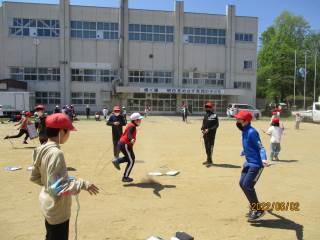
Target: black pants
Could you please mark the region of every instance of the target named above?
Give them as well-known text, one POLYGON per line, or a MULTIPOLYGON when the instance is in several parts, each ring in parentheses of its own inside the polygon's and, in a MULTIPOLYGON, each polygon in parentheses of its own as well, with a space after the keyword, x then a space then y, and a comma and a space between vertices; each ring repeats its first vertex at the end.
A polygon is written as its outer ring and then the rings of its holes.
POLYGON ((68 220, 65 222, 60 224, 54 225, 49 224, 46 220, 45 222, 46 230, 47 231, 45 240, 68 240, 69 230, 69 220, 68 220))
POLYGON ((120 136, 118 137, 113 136, 113 147, 114 157, 117 158, 119 157, 120 149, 118 147, 118 143, 120 139, 120 136))
POLYGON ((263 167, 255 167, 245 166, 242 170, 239 184, 241 188, 246 196, 249 202, 251 207, 254 207, 258 202, 258 200, 256 192, 254 187, 258 180, 263 170, 263 167))
POLYGON ((26 135, 24 139, 25 142, 29 137, 29 134, 27 130, 28 129, 20 129, 18 134, 16 135, 10 136, 7 138, 11 138, 9 139, 14 138, 19 138, 23 135, 25 134, 26 135))
POLYGON ((135 155, 133 151, 133 147, 130 145, 119 142, 118 147, 118 151, 120 151, 123 153, 124 157, 120 158, 117 160, 119 164, 127 162, 127 165, 124 173, 124 177, 129 177, 130 174, 134 165, 135 161, 135 155))
POLYGON ((208 162, 212 162, 213 148, 214 148, 215 138, 216 132, 209 132, 203 136, 204 140, 205 150, 206 150, 207 160, 208 162))

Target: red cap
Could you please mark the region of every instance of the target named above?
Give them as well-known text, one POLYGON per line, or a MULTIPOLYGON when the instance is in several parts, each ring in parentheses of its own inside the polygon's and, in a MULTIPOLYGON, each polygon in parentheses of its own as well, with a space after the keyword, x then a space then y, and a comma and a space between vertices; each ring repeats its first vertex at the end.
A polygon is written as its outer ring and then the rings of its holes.
POLYGON ((121 110, 119 106, 114 106, 113 111, 116 112, 120 112, 121 110))
POLYGON ((46 108, 42 105, 37 105, 35 108, 35 110, 44 110, 46 108))
POLYGON ((275 110, 273 113, 272 111, 272 115, 277 115, 277 112, 275 110))
POLYGON ((252 118, 253 118, 251 113, 250 112, 245 110, 241 110, 239 113, 234 116, 237 120, 238 119, 244 120, 250 122, 251 122, 252 118))
POLYGON ((67 115, 60 113, 54 113, 56 114, 49 115, 46 119, 46 127, 49 128, 63 129, 67 129, 71 131, 76 131, 75 127, 73 126, 71 121, 67 115))
POLYGON ((272 123, 279 123, 280 121, 280 119, 278 118, 273 118, 272 121, 272 123))
POLYGON ((210 101, 209 101, 205 104, 205 108, 213 108, 214 104, 210 101))
POLYGON ((29 112, 25 112, 25 116, 27 117, 31 117, 31 113, 29 112))

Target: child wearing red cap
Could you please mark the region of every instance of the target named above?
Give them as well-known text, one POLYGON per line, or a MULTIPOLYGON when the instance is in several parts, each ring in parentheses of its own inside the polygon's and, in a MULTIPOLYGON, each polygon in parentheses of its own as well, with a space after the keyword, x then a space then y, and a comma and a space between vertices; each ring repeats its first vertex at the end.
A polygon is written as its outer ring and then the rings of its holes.
POLYGON ((213 150, 217 128, 219 127, 219 122, 217 114, 213 112, 213 106, 214 106, 212 102, 207 102, 205 105, 205 109, 206 113, 204 117, 201 129, 203 136, 206 151, 207 159, 204 163, 202 164, 207 166, 208 167, 212 165, 213 163, 212 158, 213 150))
POLYGON ((29 137, 29 133, 27 127, 27 125, 31 124, 30 120, 31 114, 30 112, 25 112, 25 116, 16 124, 13 126, 17 126, 20 125, 18 128, 19 132, 18 134, 11 136, 7 135, 4 139, 20 138, 21 136, 25 134, 26 135, 24 139, 23 144, 28 144, 27 140, 29 137))
POLYGON ((124 127, 126 125, 126 121, 125 117, 121 114, 121 108, 118 106, 114 106, 113 111, 107 122, 107 125, 112 127, 112 135, 113 145, 114 159, 118 158, 119 156, 119 152, 117 149, 117 145, 123 132, 123 125, 124 127))
POLYGON ((270 160, 272 161, 274 160, 279 161, 278 155, 279 155, 281 149, 281 145, 280 144, 284 129, 283 124, 281 128, 280 125, 280 119, 278 118, 273 118, 272 121, 271 125, 267 131, 266 133, 270 136, 270 150, 271 148, 270 156, 270 160))
POLYGON ((93 184, 81 179, 77 179, 68 176, 68 174, 63 152, 60 148, 60 144, 66 143, 69 137, 71 131, 75 130, 70 120, 67 115, 60 113, 50 115, 46 119, 48 142, 35 149, 33 155, 33 168, 30 180, 42 187, 39 197, 41 211, 45 218, 46 236, 46 240, 68 240, 69 226, 69 221, 71 214, 71 195, 77 195, 82 190, 87 190, 92 196, 92 194, 96 195, 100 190, 93 184))
POLYGON ((37 115, 36 119, 35 120, 35 126, 38 131, 39 138, 40 144, 44 144, 47 142, 48 138, 46 132, 46 123, 45 125, 46 118, 47 116, 45 112, 44 114, 44 109, 45 109, 43 105, 37 105, 35 108, 37 115))
POLYGON ((258 180, 265 166, 268 166, 268 164, 265 150, 261 142, 259 134, 256 129, 251 126, 252 114, 248 111, 241 110, 238 114, 234 115, 237 120, 236 125, 238 129, 242 131, 242 140, 243 150, 241 154, 243 156, 245 156, 246 160, 243 166, 240 179, 239 184, 250 204, 250 209, 248 217, 248 221, 254 221, 262 217, 266 213, 262 210, 258 210, 255 208, 259 203, 256 192, 254 187, 258 180))

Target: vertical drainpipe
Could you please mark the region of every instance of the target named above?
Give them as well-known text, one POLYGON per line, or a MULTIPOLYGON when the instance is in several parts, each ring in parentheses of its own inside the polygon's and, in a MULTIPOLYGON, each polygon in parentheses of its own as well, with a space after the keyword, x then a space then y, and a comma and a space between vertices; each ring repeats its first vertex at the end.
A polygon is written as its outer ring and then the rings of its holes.
POLYGON ((129 17, 128 0, 120 0, 119 17, 119 34, 120 32, 119 40, 119 62, 120 80, 121 84, 126 86, 128 83, 128 27, 129 17))
POLYGON ((61 77, 60 82, 60 90, 63 99, 62 104, 71 104, 71 86, 70 57, 70 4, 69 0, 60 0, 59 7, 59 12, 60 34, 60 56, 59 60, 60 68, 60 73, 61 77))

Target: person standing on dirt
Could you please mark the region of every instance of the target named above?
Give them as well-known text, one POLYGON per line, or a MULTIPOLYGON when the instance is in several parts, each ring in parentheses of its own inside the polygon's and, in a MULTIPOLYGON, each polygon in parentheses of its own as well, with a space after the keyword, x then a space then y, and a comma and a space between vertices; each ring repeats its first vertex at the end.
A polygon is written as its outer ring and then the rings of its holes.
POLYGON ((2 105, 0 105, 0 123, 3 124, 4 123, 3 120, 4 115, 2 107, 2 105))
POLYGON ((184 122, 188 123, 187 122, 188 112, 188 108, 186 104, 184 102, 181 108, 182 116, 183 123, 184 122))
POLYGON ((27 125, 31 124, 30 120, 31 114, 30 112, 25 112, 24 116, 17 124, 13 125, 16 126, 20 125, 18 129, 19 131, 20 132, 16 135, 11 136, 7 135, 4 139, 20 138, 21 136, 25 134, 26 135, 24 139, 23 144, 28 144, 27 140, 29 137, 29 131, 28 133, 27 125))
POLYGON ((88 104, 86 107, 86 118, 89 119, 90 115, 90 108, 88 104))
POLYGON ((264 168, 265 167, 269 166, 267 159, 266 152, 261 142, 259 134, 256 129, 251 126, 252 114, 248 111, 243 110, 234 116, 237 120, 236 125, 239 130, 242 131, 242 140, 243 150, 240 156, 245 156, 246 160, 243 166, 239 183, 240 186, 250 204, 250 208, 249 212, 248 221, 251 222, 256 220, 260 218, 265 214, 264 210, 259 208, 259 203, 256 192, 254 187, 258 180, 264 168))
POLYGON ((109 118, 107 122, 107 125, 112 127, 112 135, 113 145, 114 159, 118 158, 119 156, 119 151, 117 150, 117 146, 120 139, 123 133, 123 126, 127 125, 124 117, 121 113, 121 109, 118 105, 113 108, 113 112, 109 118))
POLYGON ((35 126, 38 131, 39 139, 41 145, 46 143, 48 140, 46 126, 45 122, 46 120, 47 115, 44 112, 45 109, 43 105, 37 105, 35 108, 36 114, 37 112, 37 117, 35 120, 35 126))
POLYGON ((203 164, 208 166, 213 164, 212 155, 213 155, 213 151, 215 140, 216 132, 219 126, 219 122, 217 114, 213 112, 213 106, 214 106, 212 102, 207 102, 205 105, 205 109, 206 113, 204 117, 201 129, 203 136, 207 159, 203 164))
POLYGON ((61 111, 59 105, 56 105, 54 111, 54 113, 61 113, 61 111))

